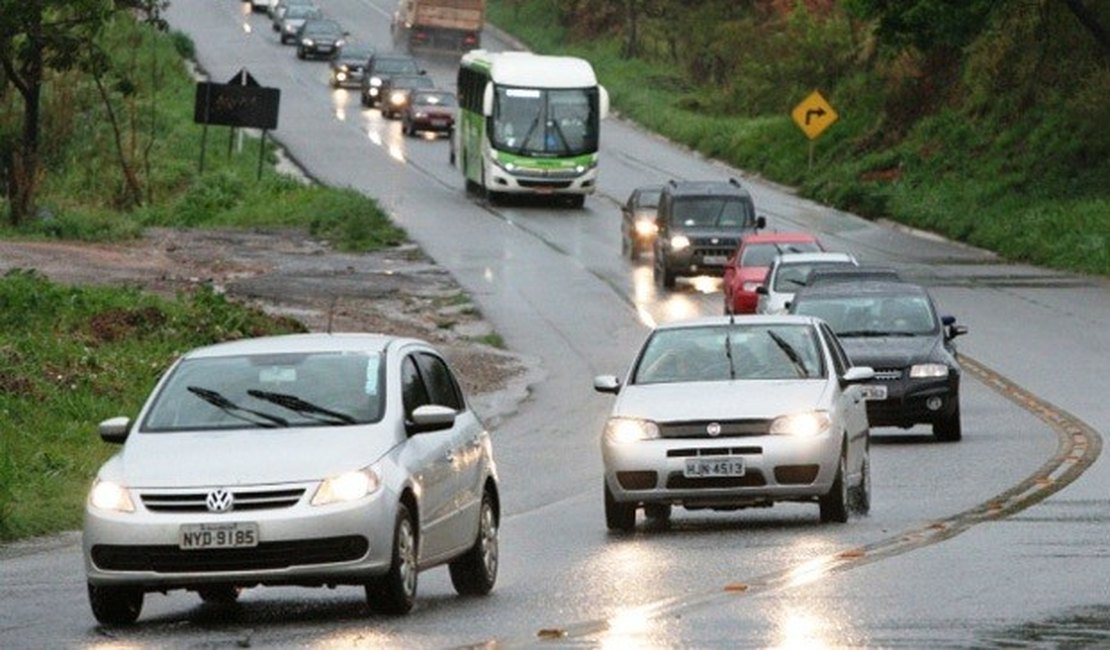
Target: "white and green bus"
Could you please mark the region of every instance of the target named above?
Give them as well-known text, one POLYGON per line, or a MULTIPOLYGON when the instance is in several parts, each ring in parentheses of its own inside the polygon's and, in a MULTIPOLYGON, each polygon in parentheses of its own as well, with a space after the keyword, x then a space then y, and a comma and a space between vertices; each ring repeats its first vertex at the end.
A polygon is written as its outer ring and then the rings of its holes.
POLYGON ((505 194, 545 194, 559 196, 575 207, 581 207, 587 195, 594 192, 596 187, 600 122, 608 112, 608 93, 598 84, 592 65, 580 58, 537 55, 525 52, 491 52, 473 49, 461 58, 457 87, 460 108, 453 141, 452 159, 464 174, 468 191, 484 194, 493 202, 505 194))

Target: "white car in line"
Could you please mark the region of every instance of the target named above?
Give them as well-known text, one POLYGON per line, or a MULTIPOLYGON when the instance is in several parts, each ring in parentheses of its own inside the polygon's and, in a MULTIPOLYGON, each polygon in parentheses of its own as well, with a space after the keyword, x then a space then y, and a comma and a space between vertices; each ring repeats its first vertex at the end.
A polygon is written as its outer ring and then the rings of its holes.
POLYGON ((858 262, 854 256, 848 253, 836 252, 812 252, 810 253, 787 253, 776 256, 768 270, 763 284, 756 288, 758 298, 756 313, 763 314, 785 314, 795 293, 806 284, 809 273, 816 268, 843 266, 858 266, 858 262))
POLYGON ((640 507, 650 519, 668 520, 673 506, 695 509, 733 510, 791 501, 818 503, 821 522, 845 522, 850 512, 867 513, 871 500, 869 428, 861 384, 875 375, 871 367, 852 367, 834 334, 823 321, 810 317, 786 315, 703 318, 658 326, 646 340, 623 382, 613 375, 594 378, 594 390, 617 395, 600 440, 604 467, 604 503, 607 528, 616 531, 632 531, 640 507))
POLYGON ((241 340, 197 349, 180 358, 161 379, 133 422, 123 416, 100 423, 100 437, 123 447, 100 468, 86 503, 83 546, 90 604, 96 620, 109 625, 132 624, 140 615, 145 593, 184 589, 194 591, 206 602, 233 602, 242 589, 258 585, 363 586, 372 610, 401 615, 413 607, 419 571, 447 563, 457 592, 482 596, 491 590, 497 577, 500 495, 489 433, 469 407, 449 366, 436 350, 420 340, 361 334, 306 334, 241 340))

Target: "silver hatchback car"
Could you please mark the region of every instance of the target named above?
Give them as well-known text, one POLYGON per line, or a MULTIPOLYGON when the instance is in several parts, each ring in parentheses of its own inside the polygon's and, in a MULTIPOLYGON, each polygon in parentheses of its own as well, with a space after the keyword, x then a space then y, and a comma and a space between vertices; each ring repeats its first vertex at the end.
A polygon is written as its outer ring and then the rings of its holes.
POLYGON ((448 563, 453 584, 460 594, 486 594, 493 588, 498 568, 499 491, 489 434, 469 407, 449 366, 435 349, 419 340, 372 335, 307 334, 242 340, 193 350, 177 361, 158 383, 133 423, 124 416, 100 423, 101 438, 124 446, 100 468, 86 504, 83 544, 89 597, 94 616, 104 624, 129 624, 139 617, 145 593, 187 588, 209 602, 234 602, 241 589, 258 585, 363 585, 372 609, 401 615, 414 605, 418 571, 448 563))
POLYGON ((649 518, 667 520, 674 504, 690 509, 732 510, 787 501, 817 502, 822 521, 846 522, 850 510, 865 514, 870 503, 869 427, 860 383, 873 378, 872 368, 852 366, 832 331, 820 319, 788 315, 707 318, 661 325, 646 339, 623 384, 616 376, 598 376, 594 382, 595 390, 618 395, 601 437, 606 522, 609 530, 633 530, 640 506, 649 518))

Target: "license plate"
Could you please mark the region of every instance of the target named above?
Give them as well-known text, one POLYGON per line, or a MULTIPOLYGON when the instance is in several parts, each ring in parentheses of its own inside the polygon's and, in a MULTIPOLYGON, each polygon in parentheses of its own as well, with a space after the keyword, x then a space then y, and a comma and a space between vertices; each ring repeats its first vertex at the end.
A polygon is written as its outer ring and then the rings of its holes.
POLYGON ((441 119, 434 119, 429 122, 434 127, 443 127, 447 125, 447 120, 441 119))
POLYGON ((193 550, 223 548, 246 548, 258 546, 258 528, 256 523, 240 523, 212 524, 189 524, 181 526, 179 532, 179 548, 186 550, 193 550))
POLYGON ((742 458, 697 458, 685 460, 684 477, 689 478, 726 477, 736 477, 745 475, 745 464, 742 458))
POLYGON ((881 401, 887 399, 887 386, 883 385, 866 385, 861 386, 863 399, 870 401, 881 401))
POLYGON ((727 260, 727 256, 717 255, 707 255, 703 257, 703 264, 708 265, 723 266, 727 260))

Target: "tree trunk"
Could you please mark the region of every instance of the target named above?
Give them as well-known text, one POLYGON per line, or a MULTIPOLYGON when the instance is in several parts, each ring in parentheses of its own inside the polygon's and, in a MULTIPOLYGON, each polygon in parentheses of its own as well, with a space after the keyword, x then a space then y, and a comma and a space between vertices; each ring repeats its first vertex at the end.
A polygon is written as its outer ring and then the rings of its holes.
POLYGON ((37 187, 40 180, 39 157, 41 86, 41 55, 38 65, 32 65, 23 79, 24 83, 16 85, 23 99, 24 105, 21 145, 14 154, 9 175, 9 199, 10 221, 13 226, 18 226, 34 215, 37 187))

